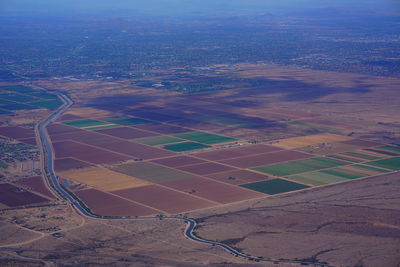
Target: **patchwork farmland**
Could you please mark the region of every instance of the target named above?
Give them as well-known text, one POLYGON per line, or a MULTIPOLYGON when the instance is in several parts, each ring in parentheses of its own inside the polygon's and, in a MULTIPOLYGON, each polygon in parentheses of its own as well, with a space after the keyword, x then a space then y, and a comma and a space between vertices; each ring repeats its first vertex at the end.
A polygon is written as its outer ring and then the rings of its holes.
POLYGON ((128 215, 140 216, 159 213, 172 214, 180 213, 301 190, 373 176, 395 171, 399 164, 397 147, 335 134, 327 133, 284 139, 273 142, 252 144, 240 139, 194 128, 191 124, 181 128, 181 121, 175 125, 174 118, 145 112, 139 112, 130 116, 100 117, 85 118, 74 116, 66 117, 61 121, 50 125, 48 130, 56 153, 55 165, 60 177, 71 181, 71 188, 93 211, 106 215, 128 215), (104 198, 99 202, 95 202, 100 196, 104 198))
MULTIPOLYGON (((158 214, 175 214, 262 198, 273 195, 287 193, 394 172, 399 170, 400 146, 360 139, 338 133, 337 128, 317 127, 318 121, 314 119, 311 126, 307 125, 307 119, 300 122, 287 122, 288 119, 303 119, 313 116, 308 113, 295 113, 274 109, 259 113, 277 122, 266 121, 255 118, 256 110, 245 110, 246 116, 227 112, 220 106, 199 99, 198 105, 188 105, 178 97, 174 101, 175 108, 130 107, 122 112, 113 113, 89 107, 73 108, 47 127, 55 155, 54 166, 62 184, 98 214, 113 216, 142 216, 158 214), (278 129, 283 126, 314 130, 319 133, 263 141, 251 138, 253 133, 259 134, 259 129, 278 129)), ((40 176, 23 179, 14 185, 3 183, 2 187, 7 188, 13 192, 11 198, 15 199, 15 203, 1 202, 2 207, 46 203, 54 198, 40 176), (27 195, 28 202, 21 201, 21 195, 27 195), (22 193, 17 194, 20 185, 22 193)), ((33 109, 40 106, 50 109, 55 107, 54 99, 49 96, 21 87, 21 91, 8 91, 0 100, 0 112, 13 112, 13 108, 33 109)), ((0 127, 0 136, 36 145, 34 129, 23 126, 8 125, 0 127)))

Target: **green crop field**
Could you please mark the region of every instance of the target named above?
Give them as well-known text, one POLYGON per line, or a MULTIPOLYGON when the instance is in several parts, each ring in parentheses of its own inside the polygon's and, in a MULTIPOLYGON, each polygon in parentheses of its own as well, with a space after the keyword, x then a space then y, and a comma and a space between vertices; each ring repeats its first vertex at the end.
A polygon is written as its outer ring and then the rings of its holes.
POLYGON ((328 168, 346 165, 350 164, 348 163, 332 159, 326 158, 320 157, 322 158, 314 158, 294 161, 269 165, 253 168, 255 170, 274 175, 279 176, 286 176, 300 173, 313 171, 328 168))
POLYGON ((353 156, 359 158, 361 158, 367 160, 372 160, 382 158, 382 157, 377 156, 363 153, 357 152, 347 152, 342 154, 345 154, 343 155, 353 156))
POLYGON ((369 162, 366 163, 366 164, 384 168, 394 170, 400 170, 400 157, 394 157, 392 158, 385 159, 369 162))
POLYGON ((334 168, 332 169, 322 170, 319 172, 347 179, 354 179, 363 177, 368 176, 367 174, 345 169, 338 168, 334 168))
POLYGON ((274 179, 270 180, 264 181, 259 182, 241 185, 239 186, 246 188, 256 191, 268 194, 276 194, 293 191, 308 188, 309 186, 289 181, 281 179, 274 179))
POLYGON ((29 105, 17 103, 13 104, 9 104, 1 106, 1 108, 7 110, 11 111, 22 110, 29 110, 38 109, 38 107, 36 107, 29 105))
POLYGON ((400 152, 400 148, 399 146, 387 145, 383 145, 385 146, 380 146, 379 148, 392 151, 399 152, 400 152))
POLYGON ((76 120, 63 122, 63 124, 64 124, 80 128, 92 126, 99 126, 103 125, 108 124, 107 122, 94 120, 92 119, 79 119, 81 120, 76 120))
POLYGON ((35 106, 40 108, 44 108, 52 110, 52 109, 56 109, 63 105, 63 103, 62 101, 57 99, 58 100, 52 100, 44 101, 29 103, 30 105, 35 106))
POLYGON ((113 123, 123 125, 137 125, 141 124, 152 123, 149 121, 144 119, 131 117, 114 117, 110 118, 106 118, 102 119, 102 120, 113 123))
POLYGON ((320 172, 318 171, 319 172, 315 172, 300 174, 292 176, 288 176, 287 178, 294 181, 298 181, 299 182, 317 186, 322 185, 336 183, 346 181, 348 181, 348 179, 334 175, 320 172))
POLYGON ((343 156, 337 155, 328 155, 329 158, 340 159, 338 160, 343 160, 355 163, 361 162, 363 160, 357 160, 352 158, 348 158, 343 156))
POLYGON ((165 135, 161 136, 155 136, 140 138, 134 139, 134 141, 140 143, 153 146, 168 144, 181 142, 186 140, 184 140, 171 136, 165 135))
POLYGON ((39 91, 37 92, 33 92, 28 94, 28 95, 39 98, 45 100, 54 100, 59 98, 56 95, 50 94, 44 91, 39 91))
POLYGON ((25 95, 14 94, 12 95, 2 95, 1 98, 6 100, 18 102, 25 103, 36 101, 40 100, 40 99, 32 97, 25 95))
POLYGON ((29 93, 34 92, 38 92, 38 90, 32 89, 32 88, 20 85, 14 85, 12 86, 0 86, 0 89, 12 92, 29 93))
POLYGON ((176 152, 188 151, 193 150, 207 148, 212 146, 210 146, 198 143, 192 142, 184 142, 182 143, 172 144, 163 146, 164 149, 169 150, 176 152))
POLYGON ((192 132, 191 132, 176 134, 173 136, 180 138, 185 139, 196 142, 207 144, 213 144, 229 142, 235 141, 236 139, 219 135, 207 133, 205 132, 194 131, 192 132))

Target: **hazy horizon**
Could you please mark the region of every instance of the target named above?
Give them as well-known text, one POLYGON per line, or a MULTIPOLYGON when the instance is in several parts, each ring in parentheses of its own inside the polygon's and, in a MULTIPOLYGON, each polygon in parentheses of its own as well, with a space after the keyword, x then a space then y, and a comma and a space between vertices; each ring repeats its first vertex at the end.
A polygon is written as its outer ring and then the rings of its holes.
POLYGON ((347 1, 343 0, 339 1, 325 0, 285 0, 277 2, 270 0, 255 0, 251 1, 239 0, 220 0, 216 1, 206 0, 157 0, 139 1, 119 0, 110 2, 105 0, 88 0, 84 1, 74 0, 65 1, 43 0, 4 0, 0 2, 0 15, 30 15, 35 16, 39 15, 72 16, 87 14, 96 15, 111 15, 116 14, 133 15, 135 14, 146 15, 180 16, 201 15, 221 16, 230 15, 256 15, 268 13, 284 13, 313 11, 321 9, 332 9, 333 11, 355 13, 369 12, 378 13, 380 12, 398 14, 400 11, 400 3, 394 0, 389 0, 379 1, 375 0, 363 1, 359 0, 347 1))

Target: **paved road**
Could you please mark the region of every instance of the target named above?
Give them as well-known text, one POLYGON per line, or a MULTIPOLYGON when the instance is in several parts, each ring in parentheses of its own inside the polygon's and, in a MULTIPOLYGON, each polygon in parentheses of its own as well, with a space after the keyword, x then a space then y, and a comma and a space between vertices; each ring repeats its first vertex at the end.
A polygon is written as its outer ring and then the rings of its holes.
POLYGON ((204 244, 219 247, 225 250, 235 256, 241 258, 251 261, 281 263, 292 263, 306 266, 333 267, 333 266, 321 263, 315 263, 303 261, 275 259, 255 257, 239 252, 236 250, 225 244, 200 238, 194 234, 194 229, 198 226, 194 219, 176 216, 166 216, 144 217, 129 217, 103 216, 93 213, 88 207, 60 184, 55 173, 53 162, 54 157, 50 139, 48 134, 46 128, 49 123, 54 121, 66 111, 73 103, 71 99, 62 93, 56 92, 59 98, 63 100, 65 104, 53 113, 47 118, 42 121, 36 126, 35 130, 39 137, 39 142, 38 146, 41 151, 42 159, 42 170, 46 178, 48 185, 58 196, 67 201, 77 210, 83 215, 87 217, 96 219, 119 220, 161 220, 159 219, 182 221, 187 224, 184 234, 185 237, 193 241, 204 244))

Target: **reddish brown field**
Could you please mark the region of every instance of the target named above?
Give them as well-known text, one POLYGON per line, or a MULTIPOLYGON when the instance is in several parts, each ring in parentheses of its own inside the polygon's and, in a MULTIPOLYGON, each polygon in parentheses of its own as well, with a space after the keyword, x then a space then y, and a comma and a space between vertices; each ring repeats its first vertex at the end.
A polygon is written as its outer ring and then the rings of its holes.
POLYGON ((117 127, 119 128, 114 128, 98 130, 97 132, 120 138, 126 139, 130 139, 146 137, 158 135, 155 133, 132 128, 128 127, 117 127))
POLYGON ((97 146, 96 145, 118 141, 120 140, 120 139, 105 135, 96 133, 94 132, 85 131, 81 130, 82 131, 76 132, 68 133, 57 135, 51 137, 52 141, 56 141, 69 140, 80 142, 86 144, 93 145, 97 146))
POLYGON ((163 134, 172 134, 186 132, 191 131, 191 130, 186 128, 174 126, 166 124, 143 124, 141 125, 136 125, 135 128, 151 131, 152 131, 163 134))
POLYGON ((100 164, 109 163, 107 164, 122 162, 130 159, 129 157, 107 151, 97 148, 72 141, 63 141, 61 142, 57 142, 53 143, 53 147, 57 158, 73 157, 81 160, 96 164, 100 164))
POLYGON ((43 178, 40 176, 33 176, 35 177, 31 177, 20 180, 17 183, 26 187, 31 188, 35 191, 43 195, 52 199, 55 199, 55 197, 52 193, 46 186, 44 183, 43 178))
POLYGON ((165 166, 172 167, 180 167, 182 166, 196 164, 205 163, 206 161, 188 156, 179 156, 175 157, 167 158, 151 161, 165 166))
POLYGON ((63 124, 55 123, 56 124, 51 124, 47 126, 47 130, 50 136, 51 135, 55 135, 67 133, 74 132, 83 132, 80 129, 69 126, 63 124))
POLYGON ((284 150, 285 151, 280 151, 264 154, 254 155, 252 156, 223 160, 219 162, 237 167, 246 168, 259 166, 276 163, 281 162, 294 160, 308 158, 313 157, 313 155, 308 154, 296 151, 284 150))
POLYGON ((216 180, 236 185, 260 181, 269 179, 270 178, 266 175, 250 171, 244 170, 234 170, 236 171, 231 171, 213 174, 207 175, 207 177, 216 180))
POLYGON ((28 205, 38 203, 50 201, 47 199, 42 197, 31 192, 20 190, 19 188, 7 183, 2 183, 4 184, 0 184, 0 203, 2 203, 10 207, 20 206, 24 205, 28 205))
POLYGON ((0 127, 0 135, 10 138, 17 139, 30 138, 35 136, 34 130, 33 129, 29 129, 17 126, 8 126, 6 127, 0 127))
POLYGON ((18 140, 26 144, 30 145, 35 146, 37 145, 36 140, 36 138, 29 138, 25 139, 20 139, 18 140))
POLYGON ((73 158, 64 158, 60 159, 55 159, 54 161, 55 171, 59 172, 64 171, 78 169, 85 168, 93 166, 93 165, 90 164, 73 158))
POLYGON ((145 216, 160 213, 160 211, 155 210, 119 197, 94 189, 88 189, 75 192, 75 193, 94 213, 107 216, 145 216))
POLYGON ((240 188, 240 187, 222 183, 209 179, 202 178, 194 178, 182 180, 163 183, 163 185, 173 188, 180 191, 186 192, 190 192, 194 195, 213 201, 225 204, 264 196, 266 195, 257 192, 244 189, 240 188))
POLYGON ((177 169, 199 175, 204 175, 214 173, 227 171, 232 170, 234 170, 234 168, 224 165, 216 163, 210 162, 206 162, 208 163, 204 163, 198 164, 185 166, 177 168, 177 169))
POLYGON ((382 145, 382 144, 375 142, 363 140, 357 139, 352 139, 354 140, 350 140, 339 142, 342 143, 352 145, 364 147, 372 147, 382 145))
POLYGON ((233 158, 246 156, 254 154, 257 154, 270 152, 282 150, 283 149, 276 147, 267 145, 263 145, 262 144, 258 145, 252 145, 233 148, 229 149, 217 150, 213 151, 194 154, 194 156, 210 160, 220 160, 233 158))
POLYGON ((127 189, 123 190, 116 191, 112 192, 125 198, 133 200, 144 204, 164 211, 168 213, 179 213, 192 210, 214 206, 217 205, 209 201, 191 196, 190 195, 171 190, 158 185, 143 186, 145 187, 127 189))
POLYGON ((84 118, 73 114, 65 114, 63 115, 56 120, 59 121, 64 121, 75 120, 82 119, 84 118))
POLYGON ((176 153, 148 146, 141 144, 121 140, 116 142, 102 144, 98 146, 104 148, 105 148, 110 150, 132 156, 137 158, 146 159, 158 158, 172 156, 176 155, 176 153))

